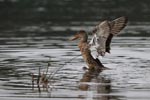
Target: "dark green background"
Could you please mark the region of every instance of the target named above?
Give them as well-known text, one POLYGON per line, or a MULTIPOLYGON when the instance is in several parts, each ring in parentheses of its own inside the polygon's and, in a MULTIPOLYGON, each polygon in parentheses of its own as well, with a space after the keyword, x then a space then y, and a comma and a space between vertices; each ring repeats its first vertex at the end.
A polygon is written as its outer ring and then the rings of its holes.
POLYGON ((150 0, 0 0, 0 30, 13 29, 17 27, 24 26, 39 24, 37 25, 45 24, 45 23, 49 25, 50 26, 57 25, 61 26, 66 25, 72 25, 72 22, 81 22, 80 24, 83 22, 82 26, 83 24, 84 26, 84 22, 94 22, 106 19, 112 19, 116 18, 120 16, 127 16, 129 19, 129 23, 132 24, 140 22, 148 23, 150 20, 150 0))

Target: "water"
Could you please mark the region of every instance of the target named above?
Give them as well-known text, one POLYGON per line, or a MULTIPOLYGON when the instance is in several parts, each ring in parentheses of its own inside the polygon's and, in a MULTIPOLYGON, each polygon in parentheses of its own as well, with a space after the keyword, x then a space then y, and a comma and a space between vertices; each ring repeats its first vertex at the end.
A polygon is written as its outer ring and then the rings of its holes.
POLYGON ((149 68, 150 62, 150 37, 115 37, 113 40, 111 54, 108 54, 101 60, 103 64, 111 69, 102 72, 98 75, 93 76, 89 76, 89 73, 84 71, 82 68, 86 65, 81 56, 74 59, 69 63, 65 63, 74 57, 80 54, 79 50, 77 46, 77 42, 72 42, 68 41, 70 35, 65 36, 37 35, 36 34, 28 36, 29 35, 23 36, 8 36, 4 34, 0 38, 1 43, 0 47, 0 99, 7 100, 62 100, 149 100, 150 98, 149 93, 150 95, 150 66, 149 68), (46 71, 47 62, 49 61, 49 57, 50 59, 51 65, 49 69, 49 73, 56 70, 60 67, 62 67, 54 76, 54 81, 52 84, 52 90, 46 91, 42 89, 40 94, 36 88, 32 91, 31 79, 31 73, 38 74, 38 69, 40 65, 42 71, 46 71))
POLYGON ((131 0, 115 0, 117 1, 103 0, 94 1, 92 0, 50 0, 23 0, 0 0, 0 23, 1 21, 0 28, 0 100, 150 100, 150 66, 150 40, 150 36, 149 1, 147 0, 137 1, 135 6, 131 0), (80 52, 77 46, 77 42, 72 42, 68 41, 69 37, 81 29, 85 29, 89 33, 101 20, 107 19, 112 20, 120 16, 126 16, 129 18, 129 22, 126 28, 122 31, 122 35, 114 38, 113 40, 111 54, 108 54, 101 60, 103 64, 112 70, 105 70, 97 75, 93 75, 83 70, 85 63, 80 55, 80 52), (50 85, 49 92, 42 89, 40 94, 37 88, 32 89, 32 73, 37 76, 39 67, 40 67, 42 72, 46 72, 48 61, 51 63, 48 74, 54 72, 59 68, 61 68, 54 76, 50 85), (129 36, 127 37, 120 37, 122 36, 129 36), (76 59, 70 60, 75 57, 76 59), (139 36, 141 37, 134 37, 139 36))

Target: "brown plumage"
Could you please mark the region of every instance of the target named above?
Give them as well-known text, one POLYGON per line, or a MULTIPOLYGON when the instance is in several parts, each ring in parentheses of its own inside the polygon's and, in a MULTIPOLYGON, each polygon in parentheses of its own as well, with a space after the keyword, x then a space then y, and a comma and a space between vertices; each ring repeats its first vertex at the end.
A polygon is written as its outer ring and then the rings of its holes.
POLYGON ((100 60, 96 58, 95 60, 91 54, 91 52, 89 48, 90 48, 90 47, 87 40, 88 40, 88 36, 86 32, 82 30, 83 31, 79 31, 72 39, 69 40, 74 40, 79 39, 80 41, 79 40, 78 46, 81 52, 82 56, 84 60, 88 66, 90 70, 94 70, 92 69, 97 70, 107 69, 105 68, 107 67, 104 67, 100 61, 98 61, 100 60))
POLYGON ((127 17, 120 17, 114 20, 109 22, 111 30, 110 29, 110 33, 106 41, 106 52, 110 53, 110 44, 112 39, 114 35, 116 35, 126 26, 128 21, 127 17))
POLYGON ((77 33, 71 40, 75 40, 78 39, 80 40, 78 44, 78 48, 79 47, 84 60, 87 64, 89 68, 90 69, 94 69, 99 70, 106 69, 106 67, 104 67, 98 58, 94 59, 92 55, 91 56, 91 52, 90 48, 93 47, 95 48, 98 54, 98 55, 97 58, 100 55, 103 56, 105 55, 105 51, 106 52, 110 53, 110 44, 112 39, 114 35, 116 35, 126 26, 127 22, 127 18, 125 17, 120 17, 112 21, 108 21, 106 20, 97 25, 92 32, 93 32, 93 37, 89 44, 88 41, 88 36, 86 32, 82 30, 77 33))
POLYGON ((106 20, 102 22, 95 27, 92 32, 93 32, 93 37, 90 43, 93 47, 94 45, 98 53, 98 55, 104 56, 105 55, 105 51, 106 52, 110 53, 110 44, 112 39, 114 35, 117 35, 126 25, 128 21, 126 16, 125 18, 124 16, 111 21, 108 21, 106 20))

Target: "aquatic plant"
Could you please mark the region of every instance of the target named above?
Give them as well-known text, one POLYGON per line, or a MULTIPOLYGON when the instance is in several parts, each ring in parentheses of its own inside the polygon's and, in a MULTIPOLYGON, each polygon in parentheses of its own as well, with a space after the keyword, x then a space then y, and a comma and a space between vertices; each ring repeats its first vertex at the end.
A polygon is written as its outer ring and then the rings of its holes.
POLYGON ((49 70, 51 65, 52 65, 51 62, 51 58, 49 58, 49 61, 47 63, 46 71, 43 71, 42 73, 41 68, 40 66, 38 70, 38 75, 36 75, 33 73, 31 74, 32 80, 32 90, 34 90, 35 83, 36 83, 38 90, 39 94, 41 92, 41 88, 43 88, 44 91, 46 89, 47 92, 51 92, 54 87, 53 86, 54 81, 55 83, 54 76, 68 63, 69 63, 78 57, 82 55, 78 55, 74 57, 65 62, 62 66, 58 67, 53 71, 51 71, 49 70))
POLYGON ((51 60, 49 57, 49 61, 46 63, 48 63, 46 69, 47 70, 42 72, 41 69, 41 67, 39 67, 38 71, 38 75, 36 75, 33 73, 31 74, 32 80, 32 90, 34 90, 35 86, 34 88, 36 82, 37 87, 39 92, 41 92, 41 87, 42 87, 44 91, 45 88, 48 93, 49 88, 53 86, 52 85, 51 83, 52 83, 48 77, 49 76, 48 73, 52 74, 51 73, 53 72, 49 72, 49 68, 51 65, 50 59, 51 60))

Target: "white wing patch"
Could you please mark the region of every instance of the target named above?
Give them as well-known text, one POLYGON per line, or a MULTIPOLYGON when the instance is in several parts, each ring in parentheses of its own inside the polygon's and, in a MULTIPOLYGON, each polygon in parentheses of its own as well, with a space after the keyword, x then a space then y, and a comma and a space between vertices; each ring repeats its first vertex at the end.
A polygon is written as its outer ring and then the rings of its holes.
MULTIPOLYGON (((108 38, 111 34, 114 35, 118 34, 126 25, 127 23, 127 18, 125 17, 120 17, 112 21, 108 21, 106 20, 98 24, 95 28, 93 32, 95 32, 92 34, 94 34, 91 41, 89 42, 91 43, 89 43, 93 51, 93 49, 94 47, 97 52, 98 56, 100 56, 98 55, 104 56, 106 51, 106 41, 109 42, 109 40, 107 41, 108 38)), ((110 47, 110 43, 108 43, 109 45, 110 47)), ((111 43, 111 40, 110 41, 111 43)))
POLYGON ((92 38, 92 39, 89 44, 91 45, 91 48, 95 48, 95 49, 97 52, 97 56, 102 55, 100 56, 104 56, 105 52, 106 44, 105 46, 106 42, 106 41, 110 33, 110 27, 108 21, 104 21, 100 23, 100 24, 96 26, 96 31, 92 38))

